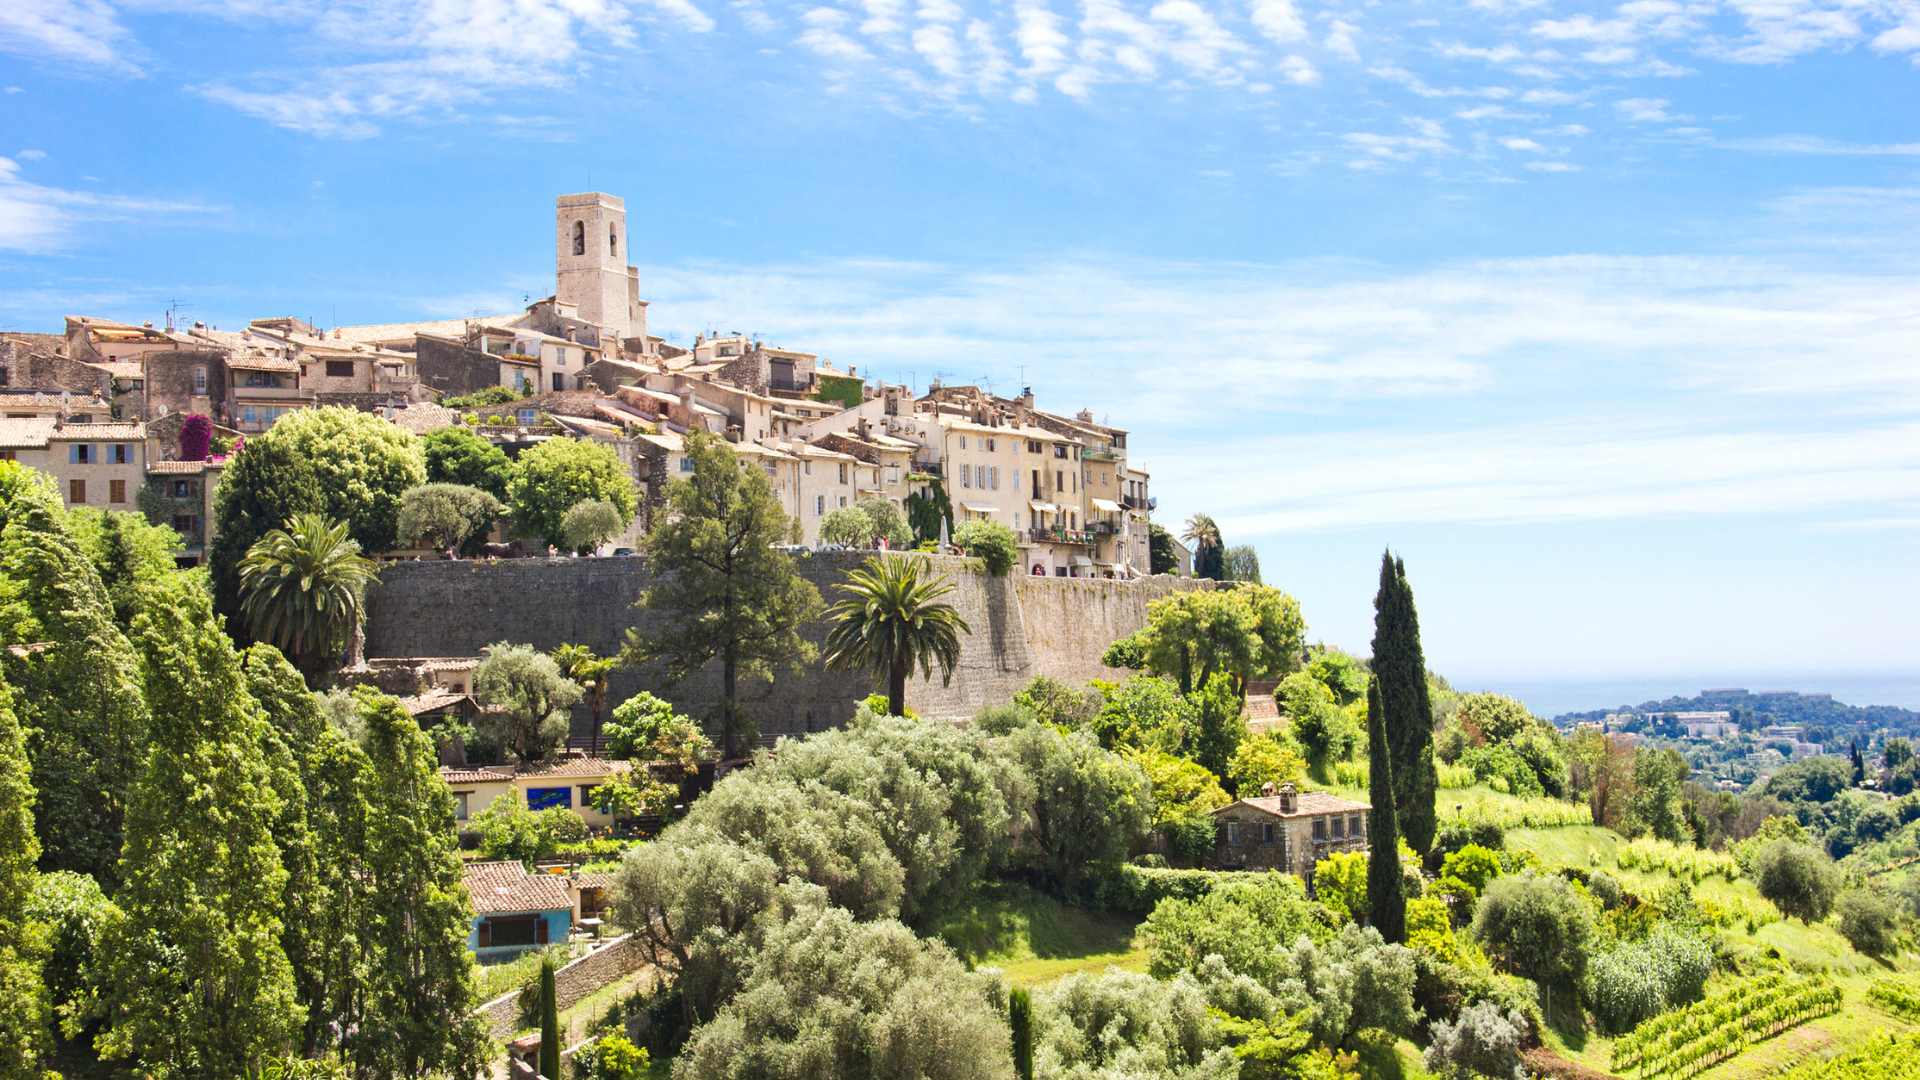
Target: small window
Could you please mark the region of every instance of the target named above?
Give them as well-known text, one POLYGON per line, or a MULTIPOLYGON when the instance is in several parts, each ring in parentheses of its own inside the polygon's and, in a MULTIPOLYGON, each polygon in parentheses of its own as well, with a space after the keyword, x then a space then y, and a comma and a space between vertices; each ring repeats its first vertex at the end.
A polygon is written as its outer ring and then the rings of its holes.
POLYGON ((115 464, 131 464, 131 453, 129 444, 112 444, 110 448, 110 460, 115 464))
POLYGON ((1359 837, 1365 835, 1364 816, 1356 813, 1349 816, 1349 834, 1355 837, 1359 837))
POLYGON ((1314 840, 1319 841, 1327 839, 1326 826, 1326 822, 1324 818, 1315 818, 1313 821, 1312 834, 1314 840))
POLYGON ((86 501, 86 482, 82 479, 72 479, 69 483, 69 505, 83 505, 86 501))
POLYGON ((958 447, 963 450, 968 447, 967 438, 964 434, 958 437, 958 447))
POLYGON ((114 479, 109 481, 109 502, 115 504, 122 504, 126 502, 126 480, 114 479))
POLYGON ((1238 823, 1234 821, 1230 820, 1224 823, 1224 830, 1227 845, 1232 845, 1238 842, 1238 823))
POLYGON ((1336 816, 1332 818, 1332 837, 1335 839, 1343 839, 1347 833, 1345 827, 1346 823, 1345 817, 1340 816, 1336 816))
POLYGON ((1274 824, 1270 823, 1263 823, 1262 828, 1262 842, 1266 844, 1270 844, 1274 842, 1276 838, 1276 828, 1274 824))
POLYGON ((988 452, 994 452, 996 448, 997 439, 990 437, 986 439, 986 448, 988 452))
POLYGON ((816 495, 816 516, 824 515, 826 511, 824 495, 816 495))
POLYGON ((682 457, 679 464, 679 471, 683 473, 693 473, 695 465, 693 459, 689 457, 682 457))
POLYGON ((614 225, 610 223, 608 236, 609 254, 613 256, 618 256, 618 247, 617 230, 614 225))
POLYGON ((197 534, 198 530, 197 516, 189 514, 175 514, 172 519, 172 526, 176 532, 180 533, 184 536, 191 536, 197 534))
POLYGON ((537 811, 554 807, 559 807, 571 809, 573 805, 573 788, 569 787, 537 788, 527 788, 527 804, 529 809, 537 811))
POLYGON ((177 498, 188 498, 192 496, 191 481, 181 479, 177 479, 172 482, 172 497, 177 498))
POLYGON ((585 237, 584 222, 577 220, 574 225, 573 234, 573 254, 577 256, 585 255, 585 237))
POLYGON ((522 425, 531 425, 535 423, 537 419, 537 410, 530 408, 523 408, 518 410, 516 414, 518 423, 522 425))
POLYGON ((193 369, 192 378, 193 396, 206 396, 208 387, 208 375, 206 366, 197 366, 193 369))
POLYGON ((89 464, 93 460, 91 444, 77 443, 70 446, 70 464, 89 464))
POLYGON ((470 813, 470 800, 471 792, 453 792, 456 821, 467 821, 470 813))
POLYGON ((354 363, 350 360, 328 360, 325 364, 325 373, 328 378, 351 378, 354 374, 354 363))
POLYGON ((551 389, 555 391, 562 391, 565 389, 564 382, 564 375, 559 372, 553 372, 550 377, 551 381, 551 389))

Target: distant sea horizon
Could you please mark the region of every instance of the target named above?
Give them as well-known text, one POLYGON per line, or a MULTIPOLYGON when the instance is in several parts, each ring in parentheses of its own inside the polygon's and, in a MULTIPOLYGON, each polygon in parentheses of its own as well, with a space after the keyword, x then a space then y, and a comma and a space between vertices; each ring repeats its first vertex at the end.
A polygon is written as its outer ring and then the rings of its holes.
POLYGON ((1518 699, 1537 715, 1550 718, 1571 713, 1614 708, 1674 697, 1692 697, 1707 689, 1743 688, 1754 693, 1777 691, 1832 695, 1835 700, 1851 706, 1893 706, 1920 711, 1920 673, 1811 673, 1732 676, 1598 676, 1555 678, 1448 678, 1457 691, 1496 691, 1518 699))

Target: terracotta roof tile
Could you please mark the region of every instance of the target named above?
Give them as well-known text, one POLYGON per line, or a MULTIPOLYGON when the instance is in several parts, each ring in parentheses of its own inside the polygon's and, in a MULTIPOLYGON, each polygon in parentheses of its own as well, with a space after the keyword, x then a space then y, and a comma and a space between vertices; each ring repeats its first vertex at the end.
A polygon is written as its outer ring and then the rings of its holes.
MULTIPOLYGON (((1327 792, 1300 792, 1296 797, 1296 808, 1291 814, 1281 811, 1281 796, 1264 796, 1241 799, 1235 805, 1247 805, 1278 817, 1286 818, 1370 810, 1369 804, 1345 799, 1327 792)), ((1216 814, 1228 808, 1221 808, 1216 814)))
POLYGON ((573 902, 564 876, 529 873, 519 861, 467 863, 463 875, 476 913, 480 915, 572 909, 573 902))

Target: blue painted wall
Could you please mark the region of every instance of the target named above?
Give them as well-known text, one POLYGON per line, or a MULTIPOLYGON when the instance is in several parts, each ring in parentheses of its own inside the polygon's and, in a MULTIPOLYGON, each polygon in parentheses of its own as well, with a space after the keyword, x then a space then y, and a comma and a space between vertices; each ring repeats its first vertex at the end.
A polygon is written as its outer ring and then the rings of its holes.
MULTIPOLYGON (((468 948, 482 959, 498 959, 507 958, 540 946, 497 946, 484 949, 479 948, 479 928, 482 917, 476 916, 470 926, 468 948)), ((540 913, 547 923, 548 944, 562 944, 566 942, 571 929, 571 908, 561 908, 540 913)))

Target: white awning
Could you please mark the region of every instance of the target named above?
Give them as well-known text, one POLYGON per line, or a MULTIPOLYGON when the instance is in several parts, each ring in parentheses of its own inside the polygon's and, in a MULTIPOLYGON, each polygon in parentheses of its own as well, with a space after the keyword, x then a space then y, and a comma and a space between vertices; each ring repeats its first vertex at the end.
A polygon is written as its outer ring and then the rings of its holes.
POLYGON ((969 504, 963 503, 963 508, 970 512, 982 514, 990 514, 997 513, 998 508, 989 504, 969 504))
POLYGON ((1048 513, 1059 513, 1059 508, 1052 503, 1036 500, 1032 500, 1029 504, 1032 509, 1037 512, 1048 513))
POLYGON ((1123 509, 1121 505, 1113 501, 1095 497, 1089 500, 1096 510, 1111 513, 1119 513, 1123 509))
POLYGON ((1076 566, 1092 566, 1093 562, 1091 558, 1085 555, 1076 554, 1072 556, 1072 564, 1076 566))

